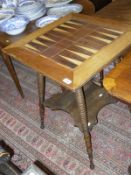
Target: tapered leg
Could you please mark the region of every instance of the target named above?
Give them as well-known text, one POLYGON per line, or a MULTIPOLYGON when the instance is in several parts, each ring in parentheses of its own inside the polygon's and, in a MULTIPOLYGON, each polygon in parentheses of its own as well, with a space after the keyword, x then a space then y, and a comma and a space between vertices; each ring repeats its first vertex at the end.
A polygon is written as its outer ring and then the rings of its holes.
POLYGON ((4 62, 7 67, 8 71, 9 71, 12 78, 20 94, 22 98, 24 98, 24 94, 19 82, 16 72, 11 59, 8 55, 2 54, 2 57, 4 62))
POLYGON ((88 127, 88 114, 87 107, 84 95, 84 91, 83 88, 79 88, 81 89, 76 90, 76 97, 79 109, 80 109, 81 121, 82 126, 83 130, 84 136, 86 147, 90 162, 90 168, 93 169, 94 169, 93 156, 93 152, 92 148, 91 137, 88 127))
POLYGON ((103 69, 100 73, 100 86, 103 87, 103 83, 104 75, 104 71, 103 69))
POLYGON ((41 121, 41 127, 43 130, 44 126, 44 122, 45 108, 44 104, 45 98, 45 83, 46 79, 45 76, 41 75, 43 74, 38 73, 37 76, 38 84, 38 88, 39 102, 39 106, 41 121))
POLYGON ((65 89, 62 85, 61 88, 62 92, 65 92, 66 91, 66 87, 65 89))

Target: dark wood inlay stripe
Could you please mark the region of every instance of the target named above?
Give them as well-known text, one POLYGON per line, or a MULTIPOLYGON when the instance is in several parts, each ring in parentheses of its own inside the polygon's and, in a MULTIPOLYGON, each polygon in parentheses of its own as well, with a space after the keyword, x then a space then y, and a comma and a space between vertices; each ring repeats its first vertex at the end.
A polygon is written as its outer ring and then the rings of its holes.
POLYGON ((61 26, 59 26, 56 28, 67 31, 68 32, 75 32, 77 30, 72 28, 61 26))
POLYGON ((74 53, 67 49, 68 50, 65 50, 59 54, 59 55, 70 58, 70 60, 71 58, 73 62, 73 60, 76 61, 74 60, 81 62, 85 61, 85 58, 81 57, 81 56, 74 53))
POLYGON ((62 32, 64 33, 60 32, 57 31, 52 30, 47 33, 61 37, 66 37, 67 35, 67 33, 62 32))
POLYGON ((34 47, 27 43, 27 45, 26 43, 24 47, 27 49, 30 49, 36 52, 41 52, 36 48, 34 47))
POLYGON ((106 43, 103 44, 102 42, 102 44, 98 42, 95 42, 95 40, 93 40, 94 38, 91 40, 93 41, 89 41, 86 37, 86 39, 84 39, 83 38, 79 40, 78 45, 84 46, 84 47, 88 49, 88 48, 96 50, 100 50, 102 48, 106 45, 108 44, 106 43))
POLYGON ((47 49, 47 47, 43 45, 42 45, 32 42, 27 43, 32 46, 41 52, 43 52, 43 50, 47 49))
POLYGON ((70 27, 72 27, 76 29, 82 28, 80 27, 82 26, 75 23, 72 22, 71 24, 71 21, 68 21, 64 23, 66 25, 70 27))
POLYGON ((93 36, 100 37, 100 38, 112 41, 115 39, 113 38, 103 34, 96 31, 97 32, 93 32, 91 35, 93 36))
POLYGON ((47 32, 47 33, 42 36, 44 36, 49 38, 56 42, 60 41, 62 38, 58 35, 54 35, 49 32, 47 32))
POLYGON ((72 30, 77 30, 79 28, 73 27, 68 24, 62 23, 64 24, 59 25, 66 28, 74 29, 72 30))
POLYGON ((43 38, 38 37, 37 40, 43 43, 48 46, 55 45, 53 44, 57 43, 50 40, 47 40, 43 38))
POLYGON ((77 65, 71 62, 66 59, 61 57, 62 56, 56 55, 58 56, 55 56, 51 59, 53 59, 57 62, 63 65, 68 67, 73 68, 77 67, 77 65))
MULTIPOLYGON (((88 36, 85 36, 85 38, 82 38, 90 44, 93 44, 95 49, 96 48, 98 47, 99 49, 100 48, 108 44, 106 43, 105 42, 92 37, 90 35, 86 35, 88 36), (96 46, 97 46, 97 47, 96 47, 96 46)), ((81 40, 80 41, 81 43, 81 40)))
POLYGON ((107 30, 104 28, 100 28, 98 31, 102 32, 113 35, 117 37, 121 35, 120 33, 112 32, 114 31, 107 30))
POLYGON ((77 45, 73 45, 69 47, 69 50, 73 51, 84 54, 88 56, 91 56, 93 53, 83 48, 79 47, 79 45, 75 44, 77 45))
POLYGON ((114 32, 119 34, 123 34, 124 32, 116 29, 112 29, 110 28, 104 27, 105 30, 114 32))
POLYGON ((88 23, 85 21, 80 20, 76 19, 72 19, 69 21, 75 23, 79 25, 84 25, 88 23))

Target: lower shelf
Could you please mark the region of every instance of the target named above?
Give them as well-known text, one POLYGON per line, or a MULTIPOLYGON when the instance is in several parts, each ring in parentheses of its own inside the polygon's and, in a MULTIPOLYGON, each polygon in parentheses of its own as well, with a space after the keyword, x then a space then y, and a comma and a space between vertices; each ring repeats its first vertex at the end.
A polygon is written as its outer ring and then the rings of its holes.
MULTIPOLYGON (((96 125, 98 121, 97 118, 98 112, 99 112, 101 108, 110 103, 114 103, 116 101, 109 95, 108 95, 104 88, 98 86, 92 83, 88 83, 84 88, 85 94, 86 103, 88 112, 88 126, 90 130, 96 125)), ((64 110, 64 111, 69 113, 73 117, 75 126, 79 127, 79 128, 82 132, 81 120, 79 108, 77 104, 76 99, 75 92, 71 92, 71 91, 66 90, 61 93, 54 94, 51 98, 46 100, 44 105, 47 107, 51 108, 53 110, 64 110)))

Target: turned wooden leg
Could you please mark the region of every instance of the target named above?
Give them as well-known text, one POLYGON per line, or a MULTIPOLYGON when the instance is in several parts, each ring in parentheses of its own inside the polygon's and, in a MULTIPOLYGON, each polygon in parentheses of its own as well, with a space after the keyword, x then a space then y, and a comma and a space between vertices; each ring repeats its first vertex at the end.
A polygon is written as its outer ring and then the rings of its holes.
POLYGON ((24 94, 19 82, 16 72, 11 59, 8 55, 2 54, 2 57, 4 62, 7 67, 8 71, 9 71, 12 78, 20 94, 22 98, 24 98, 24 94))
POLYGON ((93 169, 94 169, 93 156, 93 152, 92 148, 91 137, 88 127, 88 118, 87 107, 84 95, 84 91, 83 88, 79 88, 81 89, 76 90, 76 98, 78 105, 78 106, 80 110, 81 123, 82 125, 84 136, 86 147, 90 162, 90 168, 93 169))
POLYGON ((65 89, 63 86, 60 86, 62 91, 62 93, 66 91, 66 87, 65 89))
POLYGON ((37 76, 38 74, 37 78, 38 82, 38 88, 39 102, 40 117, 41 119, 41 127, 43 130, 44 126, 44 122, 45 108, 44 104, 45 98, 45 83, 46 79, 45 76, 41 75, 43 74, 38 73, 37 76))
POLYGON ((100 86, 103 87, 103 83, 104 75, 104 71, 103 69, 100 73, 100 86))

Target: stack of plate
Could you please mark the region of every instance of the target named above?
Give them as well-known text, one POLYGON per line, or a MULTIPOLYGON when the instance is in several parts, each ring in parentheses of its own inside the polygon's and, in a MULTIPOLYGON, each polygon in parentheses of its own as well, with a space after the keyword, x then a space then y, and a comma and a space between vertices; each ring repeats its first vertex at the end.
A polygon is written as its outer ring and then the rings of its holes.
POLYGON ((9 19, 13 16, 14 16, 14 10, 12 9, 0 9, 0 24, 9 19))
POLYGON ((72 0, 47 0, 45 4, 48 9, 47 14, 48 15, 55 15, 61 17, 62 17, 68 14, 73 12, 74 13, 80 13, 82 11, 83 7, 81 4, 76 3, 72 3, 70 4, 71 1, 74 1, 72 0))
POLYGON ((21 1, 18 5, 16 9, 16 14, 27 16, 30 20, 31 21, 41 17, 41 16, 45 15, 46 11, 46 7, 45 7, 44 3, 40 2, 41 1, 30 0, 26 0, 24 1, 25 0, 21 1))
POLYGON ((55 15, 61 17, 62 17, 70 13, 80 13, 82 11, 83 7, 81 4, 73 3, 71 4, 67 4, 63 6, 55 7, 51 8, 47 11, 47 15, 55 15))
POLYGON ((26 29, 26 25, 29 23, 29 19, 27 17, 23 16, 19 15, 21 16, 16 16, 9 19, 1 23, 0 27, 0 31, 4 32, 10 35, 16 35, 21 33, 26 29))
POLYGON ((16 8, 16 7, 18 3, 18 1, 16 0, 2 0, 0 3, 0 5, 4 8, 14 8, 12 9, 16 8))
POLYGON ((51 7, 55 7, 62 6, 71 2, 72 1, 74 0, 46 0, 45 4, 47 8, 48 6, 48 8, 51 7))
POLYGON ((50 16, 46 16, 41 18, 37 20, 36 21, 35 25, 40 28, 41 28, 57 20, 58 18, 59 20, 59 17, 54 15, 48 15, 50 16))

